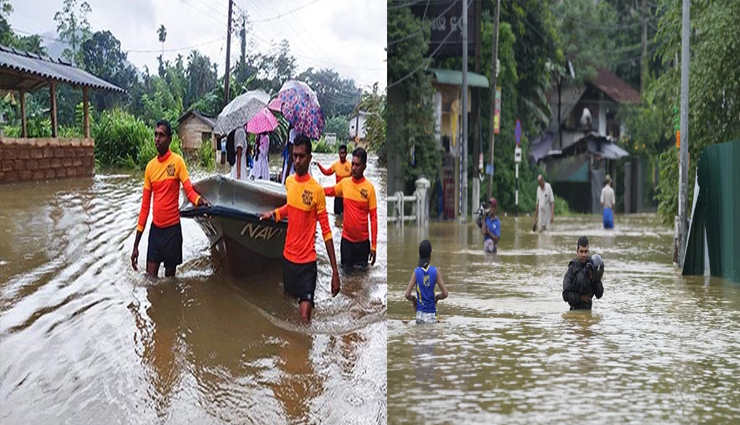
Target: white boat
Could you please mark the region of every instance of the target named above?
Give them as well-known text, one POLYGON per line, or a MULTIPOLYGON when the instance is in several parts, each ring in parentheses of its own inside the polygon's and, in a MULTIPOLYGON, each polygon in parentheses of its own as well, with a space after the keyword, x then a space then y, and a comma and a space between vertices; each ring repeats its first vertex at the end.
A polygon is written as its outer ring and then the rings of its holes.
POLYGON ((220 175, 215 175, 193 183, 194 189, 211 203, 211 207, 196 207, 186 199, 180 210, 181 217, 194 219, 209 239, 212 251, 217 260, 226 260, 230 271, 239 274, 259 269, 281 259, 285 242, 288 221, 260 220, 259 215, 264 212, 272 210, 286 204, 286 192, 284 186, 275 182, 260 180, 243 181, 220 175))

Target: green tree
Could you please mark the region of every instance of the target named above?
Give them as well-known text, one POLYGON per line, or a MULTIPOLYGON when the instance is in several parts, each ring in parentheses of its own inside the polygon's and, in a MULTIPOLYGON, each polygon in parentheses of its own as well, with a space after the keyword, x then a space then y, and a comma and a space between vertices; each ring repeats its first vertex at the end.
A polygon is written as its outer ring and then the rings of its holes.
POLYGON ((183 103, 186 107, 201 97, 215 88, 217 80, 217 74, 211 63, 210 59, 197 51, 198 50, 192 50, 188 57, 188 64, 186 72, 188 84, 183 103))
MULTIPOLYGON (((565 61, 570 60, 575 74, 575 82, 582 83, 595 75, 598 68, 607 64, 607 56, 622 53, 617 50, 615 40, 602 28, 615 26, 617 18, 609 3, 599 1, 597 5, 593 0, 568 0, 555 4, 554 13, 558 20, 559 47, 563 52, 565 61)), ((567 63, 563 62, 558 64, 567 68, 567 63)))
POLYGON ((164 43, 165 43, 167 35, 167 33, 166 29, 163 24, 161 24, 157 31, 158 37, 159 42, 162 44, 162 48, 161 55, 163 56, 164 43))
POLYGON ((386 107, 386 97, 384 93, 380 93, 378 83, 374 83, 372 92, 367 92, 363 93, 362 98, 359 104, 356 112, 362 111, 366 112, 366 120, 364 126, 364 130, 366 135, 366 139, 373 150, 378 153, 381 164, 385 164, 387 160, 386 131, 386 117, 385 113, 386 107))
POLYGON ((77 0, 64 0, 62 11, 55 12, 54 19, 57 23, 57 32, 60 39, 68 43, 69 47, 64 49, 62 56, 78 65, 82 62, 82 55, 81 46, 83 42, 91 36, 91 28, 86 16, 91 12, 91 8, 87 2, 82 2, 77 9, 77 0))
POLYGON ((345 116, 336 115, 326 119, 326 124, 325 128, 324 133, 333 133, 337 135, 338 140, 347 140, 349 137, 349 127, 348 118, 345 116))
MULTIPOLYGON (((400 40, 388 46, 388 64, 387 68, 388 82, 387 144, 388 156, 399 158, 404 178, 408 185, 422 175, 433 180, 440 162, 441 155, 435 136, 436 130, 433 108, 430 101, 434 91, 431 82, 431 77, 424 71, 429 62, 426 53, 429 49, 430 25, 422 25, 421 20, 413 15, 408 7, 399 8, 395 7, 393 13, 389 14, 387 25, 387 39, 392 40, 400 40)), ((388 6, 397 6, 392 0, 388 0, 388 6)))
POLYGON ((28 52, 46 55, 47 51, 40 36, 36 35, 22 36, 17 35, 12 29, 7 19, 14 10, 9 0, 0 0, 0 45, 11 47, 28 52))
MULTIPOLYGON (((122 51, 120 43, 109 31, 98 31, 82 43, 82 65, 85 70, 98 77, 122 88, 127 91, 137 78, 135 69, 126 62, 127 54, 122 51)), ((99 91, 94 94, 94 106, 99 110, 108 109, 119 100, 120 96, 110 93, 99 91)))
POLYGON ((248 28, 249 14, 244 10, 241 14, 241 21, 239 27, 240 49, 240 59, 234 71, 234 75, 237 82, 242 83, 248 79, 250 75, 247 65, 247 54, 246 54, 248 42, 247 35, 248 37, 248 28))
MULTIPOLYGON (((692 2, 691 13, 690 67, 689 78, 689 167, 688 172, 689 200, 692 199, 693 183, 696 173, 697 160, 704 147, 740 138, 740 37, 737 24, 740 19, 740 1, 721 1, 692 2)), ((659 22, 657 40, 661 43, 658 52, 663 64, 671 63, 680 52, 682 15, 680 2, 662 0, 659 5, 662 16, 659 22)), ((677 212, 678 186, 677 149, 670 147, 660 157, 661 177, 658 188, 659 213, 664 223, 671 224, 677 212)), ((674 134, 672 106, 679 104, 680 92, 680 65, 660 76, 647 92, 647 98, 664 105, 665 138, 672 138, 674 134)))
POLYGON ((7 19, 12 12, 13 12, 13 8, 9 0, 0 0, 0 44, 8 46, 12 45, 15 35, 7 19))
POLYGON ((340 115, 347 116, 355 109, 360 100, 360 95, 361 91, 356 86, 354 80, 342 78, 339 73, 332 69, 324 69, 316 70, 309 68, 297 77, 299 80, 304 81, 316 92, 319 102, 325 115, 330 116, 340 115))

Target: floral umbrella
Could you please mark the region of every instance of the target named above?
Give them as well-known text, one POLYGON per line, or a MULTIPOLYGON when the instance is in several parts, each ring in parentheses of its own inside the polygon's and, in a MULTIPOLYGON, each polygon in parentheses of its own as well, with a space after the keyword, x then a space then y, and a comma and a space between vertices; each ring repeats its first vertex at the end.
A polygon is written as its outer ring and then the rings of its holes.
POLYGON ((323 114, 315 94, 304 82, 302 85, 298 85, 284 89, 279 92, 277 97, 280 101, 280 111, 286 119, 298 132, 307 136, 313 139, 319 139, 324 129, 325 123, 323 114))
POLYGON ((278 121, 270 110, 266 108, 262 108, 247 124, 247 132, 254 134, 268 133, 274 131, 278 125, 278 121))

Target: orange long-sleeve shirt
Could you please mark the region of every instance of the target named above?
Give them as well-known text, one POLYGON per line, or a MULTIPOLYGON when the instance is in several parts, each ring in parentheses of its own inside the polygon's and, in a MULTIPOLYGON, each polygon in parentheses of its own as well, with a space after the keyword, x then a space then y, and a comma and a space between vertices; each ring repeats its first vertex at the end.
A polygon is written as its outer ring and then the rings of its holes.
POLYGON ((286 181, 287 203, 275 211, 275 218, 277 222, 284 217, 288 217, 288 225, 283 255, 287 260, 297 264, 304 264, 316 261, 315 238, 316 222, 319 221, 325 242, 333 238, 329 225, 324 191, 315 179, 308 174, 301 176, 293 174, 286 181))
POLYGON ((196 206, 200 198, 190 182, 184 159, 176 154, 169 151, 164 155, 153 159, 148 163, 145 171, 143 197, 137 228, 138 231, 143 231, 148 219, 152 194, 154 199, 153 203, 152 222, 158 227, 168 227, 180 222, 179 205, 179 191, 181 182, 188 198, 196 206))
POLYGON ((342 180, 333 187, 324 188, 325 195, 329 196, 344 197, 344 220, 342 232, 342 237, 352 242, 361 242, 369 239, 368 224, 368 214, 370 217, 370 226, 372 234, 371 245, 372 250, 376 250, 377 238, 377 203, 375 190, 373 185, 364 178, 357 180, 354 177, 342 180))
POLYGON ((336 182, 338 183, 342 180, 350 176, 351 176, 351 162, 347 160, 343 163, 339 160, 335 161, 330 168, 326 169, 319 167, 323 174, 328 176, 332 174, 336 174, 336 182))

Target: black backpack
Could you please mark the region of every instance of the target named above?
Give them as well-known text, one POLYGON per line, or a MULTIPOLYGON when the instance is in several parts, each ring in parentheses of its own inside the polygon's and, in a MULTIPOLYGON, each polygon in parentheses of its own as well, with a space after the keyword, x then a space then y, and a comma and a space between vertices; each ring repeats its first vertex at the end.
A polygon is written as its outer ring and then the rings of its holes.
POLYGON ((226 147, 227 162, 232 166, 236 163, 236 153, 235 149, 234 144, 235 131, 231 131, 227 136, 226 147))

